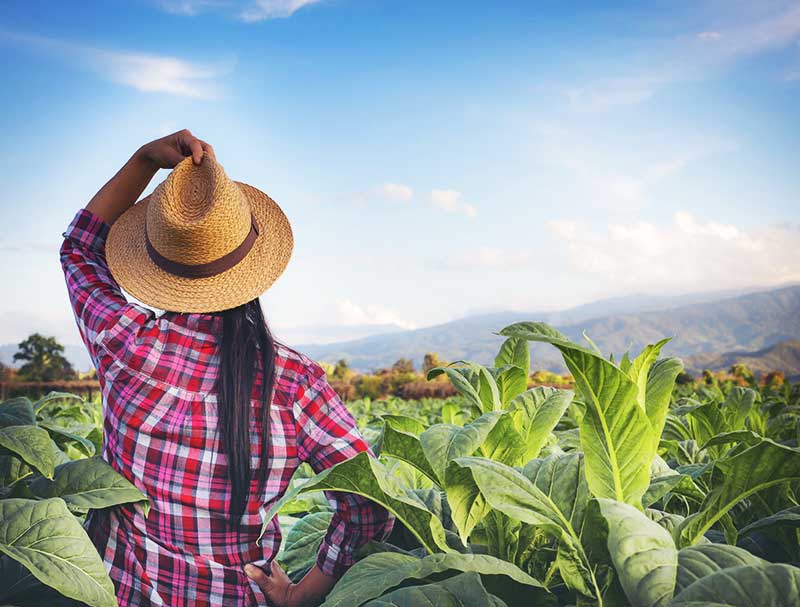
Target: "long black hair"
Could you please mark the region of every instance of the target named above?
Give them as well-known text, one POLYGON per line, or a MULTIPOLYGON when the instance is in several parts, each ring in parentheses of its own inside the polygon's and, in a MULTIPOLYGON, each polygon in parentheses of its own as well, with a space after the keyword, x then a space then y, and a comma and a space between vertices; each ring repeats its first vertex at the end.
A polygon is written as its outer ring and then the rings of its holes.
POLYGON ((232 486, 229 519, 232 525, 236 525, 244 513, 252 483, 250 426, 251 416, 251 397, 260 365, 262 382, 260 393, 262 426, 259 463, 257 477, 262 488, 266 480, 268 469, 270 410, 275 371, 274 364, 275 343, 265 319, 258 297, 246 303, 217 313, 222 317, 222 330, 220 338, 220 369, 216 387, 220 425, 221 448, 227 457, 229 478, 232 486))

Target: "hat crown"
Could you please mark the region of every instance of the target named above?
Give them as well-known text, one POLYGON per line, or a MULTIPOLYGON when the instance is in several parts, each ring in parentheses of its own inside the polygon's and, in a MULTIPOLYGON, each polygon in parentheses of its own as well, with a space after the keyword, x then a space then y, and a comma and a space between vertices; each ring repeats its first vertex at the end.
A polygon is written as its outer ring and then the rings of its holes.
POLYGON ((154 190, 146 212, 146 227, 149 240, 159 254, 171 261, 191 265, 204 264, 217 260, 235 249, 244 241, 251 229, 251 209, 247 198, 236 183, 228 177, 223 167, 205 154, 200 165, 195 165, 190 156, 178 163, 167 178, 154 190))

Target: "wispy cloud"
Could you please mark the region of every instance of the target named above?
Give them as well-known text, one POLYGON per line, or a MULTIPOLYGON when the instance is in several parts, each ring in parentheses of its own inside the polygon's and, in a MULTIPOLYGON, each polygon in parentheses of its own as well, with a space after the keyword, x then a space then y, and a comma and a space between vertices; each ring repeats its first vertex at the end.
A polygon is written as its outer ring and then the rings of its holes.
POLYGON ((319 2, 322 0, 160 0, 159 5, 168 12, 181 15, 192 16, 207 12, 217 12, 247 22, 257 22, 272 19, 285 18, 289 17, 302 8, 319 2))
POLYGON ((430 193, 429 199, 434 206, 450 213, 456 213, 463 214, 471 219, 477 216, 477 210, 473 205, 462 200, 462 193, 452 189, 433 189, 430 193))
POLYGON ((388 324, 395 324, 407 329, 411 329, 416 328, 414 324, 404 319, 394 310, 378 305, 371 304, 363 305, 358 304, 349 299, 338 299, 335 304, 335 322, 340 325, 388 324))
POLYGON ((733 225, 710 220, 702 221, 689 211, 675 213, 672 223, 656 224, 644 221, 611 224, 604 232, 574 221, 549 221, 547 226, 551 233, 567 245, 572 269, 581 274, 602 276, 609 289, 629 290, 702 290, 751 286, 756 279, 766 286, 800 280, 800 250, 795 246, 800 239, 800 226, 786 224, 746 229, 733 225))
POLYGON ((509 250, 487 246, 478 246, 471 250, 442 259, 436 259, 430 266, 448 270, 465 270, 488 269, 500 271, 511 271, 526 268, 533 260, 533 252, 529 250, 509 250))
POLYGON ((800 39, 800 3, 786 0, 776 8, 774 4, 763 3, 743 4, 725 11, 717 21, 708 23, 708 29, 680 33, 668 40, 652 40, 642 43, 629 54, 621 54, 622 59, 608 69, 614 69, 614 75, 591 77, 579 83, 567 84, 561 91, 571 109, 578 112, 598 112, 645 103, 665 87, 675 83, 702 78, 739 60, 756 55, 788 48, 800 39), (646 57, 644 66, 633 64, 646 57))
POLYGON ((406 202, 411 200, 413 196, 413 191, 409 186, 393 183, 386 183, 377 189, 377 193, 389 200, 406 202))
POLYGON ((186 97, 212 99, 222 95, 217 82, 221 77, 230 72, 236 60, 232 59, 205 63, 187 61, 179 58, 148 53, 104 49, 58 39, 4 32, 0 36, 0 40, 27 47, 40 52, 47 52, 47 57, 60 60, 75 68, 92 71, 103 79, 130 87, 143 92, 164 93, 186 97))

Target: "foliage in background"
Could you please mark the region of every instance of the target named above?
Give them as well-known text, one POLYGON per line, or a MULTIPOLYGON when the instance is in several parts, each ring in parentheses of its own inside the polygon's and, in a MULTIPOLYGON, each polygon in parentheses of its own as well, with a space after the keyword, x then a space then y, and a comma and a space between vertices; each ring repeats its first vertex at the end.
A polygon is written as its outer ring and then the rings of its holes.
POLYGON ((0 602, 18 605, 57 605, 60 597, 67 597, 95 607, 117 606, 114 587, 93 544, 80 523, 89 509, 105 508, 124 503, 141 503, 146 513, 149 506, 145 496, 97 455, 102 448, 102 424, 99 406, 70 394, 52 393, 34 403, 23 396, 0 403, 0 580, 0 602))
POLYGON ((428 369, 428 379, 446 377, 459 395, 444 401, 360 400, 349 403, 380 460, 358 456, 312 477, 306 469, 266 517, 281 515, 290 526, 279 557, 296 580, 311 566, 331 513, 321 490, 352 491, 369 497, 391 510, 399 521, 387 544, 370 543, 330 594, 324 606, 447 605, 708 606, 750 606, 755 595, 766 605, 800 605, 800 553, 798 537, 800 474, 800 390, 787 383, 770 382, 759 390, 739 384, 752 380, 741 372, 707 382, 677 381, 682 372, 681 360, 658 357, 665 340, 646 347, 637 357, 606 358, 590 343, 578 345, 545 324, 516 322, 499 333, 507 337, 491 368, 462 360, 428 369), (530 367, 528 341, 542 341, 558 348, 575 381, 575 390, 527 386, 530 367))

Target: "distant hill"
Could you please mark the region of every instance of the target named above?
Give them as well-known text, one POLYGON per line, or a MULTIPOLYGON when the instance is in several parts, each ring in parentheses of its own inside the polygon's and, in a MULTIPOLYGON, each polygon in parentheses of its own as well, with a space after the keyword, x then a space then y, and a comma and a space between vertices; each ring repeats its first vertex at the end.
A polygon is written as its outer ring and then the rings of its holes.
MULTIPOLYGON (((651 298, 636 303, 627 298, 602 302, 560 313, 502 312, 472 316, 430 327, 328 344, 296 345, 297 349, 316 360, 334 362, 341 358, 347 359, 354 370, 367 371, 389 366, 402 357, 410 357, 418 367, 426 352, 435 352, 445 360, 469 359, 482 364, 490 364, 504 338, 491 333, 517 321, 543 321, 554 325, 573 340, 581 342, 583 329, 606 352, 620 353, 629 350, 636 352, 647 344, 667 336, 674 337, 663 352, 683 357, 699 354, 742 350, 755 351, 789 339, 800 338, 800 285, 725 297, 713 300, 698 296, 699 303, 680 304, 681 298, 651 298), (589 316, 599 310, 616 310, 595 317, 589 316), (651 308, 644 311, 627 311, 638 307, 651 308)), ((564 370, 563 363, 554 348, 543 344, 532 344, 532 367, 560 371, 564 370)))
MULTIPOLYGON (((667 336, 675 337, 665 348, 666 353, 686 358, 704 355, 710 360, 721 353, 755 353, 787 340, 800 339, 800 285, 764 291, 736 290, 673 296, 634 295, 603 300, 558 312, 531 312, 505 311, 471 315, 445 323, 413 330, 405 330, 394 325, 375 326, 364 325, 340 328, 324 326, 294 327, 276 333, 276 337, 318 361, 334 362, 342 358, 348 360, 352 368, 366 372, 391 365, 400 358, 411 358, 418 369, 426 352, 436 352, 444 361, 466 359, 489 365, 504 339, 492 333, 512 323, 522 321, 542 321, 555 326, 575 341, 581 342, 583 329, 606 352, 638 351, 645 345, 667 336), (327 343, 303 343, 303 337, 312 336, 327 343), (338 335, 349 337, 334 341, 338 335)), ((543 344, 532 344, 532 368, 564 371, 563 363, 556 349, 543 344)), ((66 356, 78 370, 86 371, 92 366, 83 344, 65 345, 66 356)), ((0 361, 10 365, 17 344, 0 345, 0 361)))
POLYGON ((719 354, 700 354, 689 357, 685 360, 686 369, 696 375, 707 369, 714 371, 726 370, 735 364, 744 364, 756 373, 763 373, 773 371, 783 371, 787 377, 794 379, 800 378, 800 340, 796 339, 783 341, 763 349, 751 352, 741 351, 736 351, 719 354))

